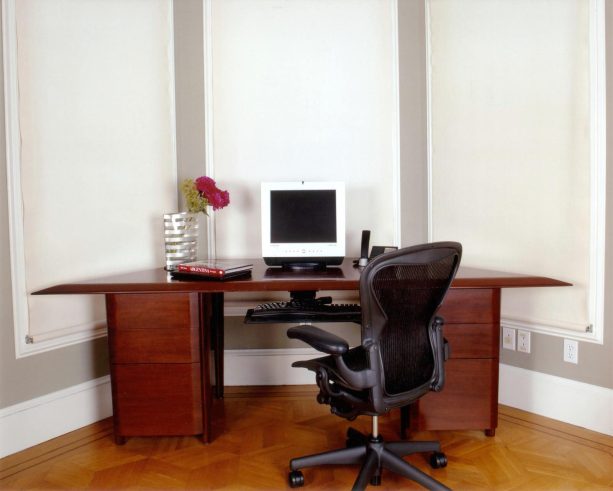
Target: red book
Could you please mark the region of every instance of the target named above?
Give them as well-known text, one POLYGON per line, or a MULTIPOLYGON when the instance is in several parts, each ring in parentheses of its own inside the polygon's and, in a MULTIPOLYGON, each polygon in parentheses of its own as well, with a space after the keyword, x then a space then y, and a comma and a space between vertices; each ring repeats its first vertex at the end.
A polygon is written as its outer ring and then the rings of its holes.
POLYGON ((237 276, 245 275, 251 272, 253 265, 235 260, 205 260, 179 264, 176 270, 179 273, 196 275, 219 279, 224 279, 237 276))

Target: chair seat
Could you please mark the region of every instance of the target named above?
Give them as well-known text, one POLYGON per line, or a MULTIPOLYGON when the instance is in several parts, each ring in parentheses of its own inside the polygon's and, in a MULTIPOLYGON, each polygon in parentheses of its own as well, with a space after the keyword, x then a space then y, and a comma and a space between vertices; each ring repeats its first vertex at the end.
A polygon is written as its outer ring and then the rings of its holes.
MULTIPOLYGON (((369 402, 370 390, 360 390, 353 388, 344 380, 337 367, 334 356, 325 356, 313 359, 295 362, 291 366, 305 368, 318 373, 325 373, 327 380, 332 383, 317 381, 321 391, 318 397, 318 402, 330 405, 333 413, 350 420, 355 419, 359 414, 371 415, 378 414, 373 411, 369 402)), ((360 346, 351 349, 342 356, 350 370, 359 371, 368 368, 368 362, 364 348, 360 346)))

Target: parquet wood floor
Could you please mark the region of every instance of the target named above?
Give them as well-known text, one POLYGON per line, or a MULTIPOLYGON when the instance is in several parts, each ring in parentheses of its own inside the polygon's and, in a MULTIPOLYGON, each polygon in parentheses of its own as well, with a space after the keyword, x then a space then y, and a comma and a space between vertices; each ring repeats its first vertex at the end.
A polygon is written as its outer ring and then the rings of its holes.
MULTIPOLYGON (((286 479, 289 458, 344 446, 347 421, 329 414, 329 409, 316 403, 312 387, 294 387, 268 388, 227 388, 225 400, 215 403, 215 440, 208 445, 193 437, 159 438, 130 438, 123 447, 113 444, 111 419, 107 419, 0 460, 0 490, 22 489, 197 489, 266 490, 287 489, 286 479)), ((506 407, 499 406, 499 426, 495 437, 490 438, 478 431, 444 432, 427 432, 411 435, 416 439, 439 439, 450 463, 445 469, 431 470, 424 456, 412 456, 408 460, 454 490, 613 490, 613 438, 506 407)), ((305 470, 305 491, 350 489, 356 476, 357 466, 323 467, 305 470)), ((379 490, 422 489, 418 485, 385 471, 379 490)), ((380 419, 380 433, 388 440, 398 439, 399 415, 395 412, 380 419)), ((350 425, 362 431, 369 431, 370 418, 360 417, 350 425)))

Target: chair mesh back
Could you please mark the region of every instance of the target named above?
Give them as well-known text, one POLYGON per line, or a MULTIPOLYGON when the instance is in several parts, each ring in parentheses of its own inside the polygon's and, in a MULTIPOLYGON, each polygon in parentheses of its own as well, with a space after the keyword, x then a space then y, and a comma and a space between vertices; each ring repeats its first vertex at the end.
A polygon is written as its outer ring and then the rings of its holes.
POLYGON ((450 273, 453 269, 457 260, 456 255, 449 255, 435 262, 423 264, 392 264, 377 271, 372 284, 372 291, 387 319, 379 340, 385 376, 385 392, 390 395, 401 393, 420 386, 431 380, 434 368, 433 354, 428 332, 429 323, 446 292, 450 278, 450 273))

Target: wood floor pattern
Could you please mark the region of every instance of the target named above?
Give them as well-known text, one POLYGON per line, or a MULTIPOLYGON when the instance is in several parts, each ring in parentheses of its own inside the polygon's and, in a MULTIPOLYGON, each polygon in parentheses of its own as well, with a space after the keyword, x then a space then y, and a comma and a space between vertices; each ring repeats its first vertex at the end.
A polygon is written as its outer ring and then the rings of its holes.
MULTIPOLYGON (((207 446, 194 437, 130 438, 123 447, 113 444, 111 419, 104 420, 0 460, 0 489, 107 489, 195 489, 266 490, 289 489, 286 482, 289 458, 340 447, 345 444, 345 432, 350 425, 362 431, 369 431, 370 419, 364 416, 351 423, 331 415, 328 408, 316 403, 312 387, 227 388, 225 400, 215 402, 215 440, 207 446)), ((450 463, 445 469, 431 470, 424 456, 412 456, 407 460, 454 490, 613 490, 613 438, 500 405, 497 435, 491 438, 478 431, 425 432, 412 435, 413 439, 439 439, 450 463)), ((356 476, 357 466, 305 468, 305 491, 350 489, 356 476)), ((383 472, 381 490, 422 489, 418 485, 389 472, 383 472)), ((388 440, 398 440, 399 417, 397 411, 380 419, 380 433, 388 440)))

